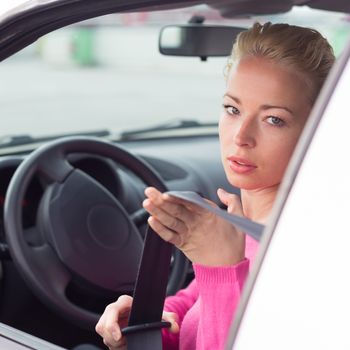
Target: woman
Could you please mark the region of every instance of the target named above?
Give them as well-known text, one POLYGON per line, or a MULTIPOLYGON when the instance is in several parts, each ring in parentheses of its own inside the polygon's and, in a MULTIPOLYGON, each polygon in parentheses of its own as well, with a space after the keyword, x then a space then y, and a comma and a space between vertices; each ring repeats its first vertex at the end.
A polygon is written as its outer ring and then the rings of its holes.
MULTIPOLYGON (((267 220, 286 168, 313 104, 334 61, 332 49, 326 40, 315 30, 284 24, 256 24, 252 28, 241 33, 235 42, 227 68, 227 82, 223 102, 223 110, 219 124, 219 131, 222 161, 227 178, 231 185, 241 189, 241 199, 219 188, 218 195, 222 203, 228 206, 227 212, 245 216, 263 224, 267 220)), ((195 278, 187 288, 166 299, 163 318, 173 323, 170 330, 163 330, 164 349, 223 349, 231 321, 237 307, 242 289, 257 248, 257 243, 225 221, 203 209, 161 193, 154 188, 147 188, 145 192, 146 198, 142 205, 150 213, 149 224, 162 238, 178 247, 193 263, 195 278)), ((118 349, 125 343, 119 330, 126 324, 132 301, 131 296, 122 296, 116 302, 109 305, 96 326, 96 330, 110 349, 118 349)))

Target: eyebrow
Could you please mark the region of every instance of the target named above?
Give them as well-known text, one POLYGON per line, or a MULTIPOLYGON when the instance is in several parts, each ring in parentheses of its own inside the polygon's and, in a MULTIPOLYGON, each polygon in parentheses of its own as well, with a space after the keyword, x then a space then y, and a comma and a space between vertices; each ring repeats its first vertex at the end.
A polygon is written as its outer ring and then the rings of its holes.
MULTIPOLYGON (((274 109, 281 109, 285 110, 291 114, 294 115, 294 112, 289 108, 285 106, 270 105, 266 104, 259 107, 263 110, 274 109)), ((227 96, 228 97, 235 101, 236 103, 241 104, 241 103, 240 99, 227 93, 225 93, 223 97, 227 96)))

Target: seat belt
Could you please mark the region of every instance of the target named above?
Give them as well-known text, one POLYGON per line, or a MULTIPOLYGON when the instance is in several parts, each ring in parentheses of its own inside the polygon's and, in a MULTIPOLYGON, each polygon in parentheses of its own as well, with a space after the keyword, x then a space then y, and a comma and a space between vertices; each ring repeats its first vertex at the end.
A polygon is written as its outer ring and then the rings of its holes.
MULTIPOLYGON (((172 244, 164 241, 154 232, 152 228, 148 227, 147 231, 133 297, 133 302, 128 322, 128 326, 122 329, 122 334, 127 338, 127 350, 162 350, 162 343, 161 328, 170 327, 170 323, 162 321, 162 316, 165 298, 172 251, 172 244)), ((227 211, 218 207, 214 207, 205 201, 201 196, 194 192, 186 191, 168 191, 169 195, 188 201, 212 212, 228 221, 242 230, 259 242, 263 232, 264 225, 254 222, 246 218, 227 213, 227 211)))
POLYGON ((172 250, 172 245, 162 239, 148 226, 136 283, 134 290, 132 307, 130 313, 127 327, 122 329, 122 334, 127 338, 127 350, 162 350, 161 328, 170 327, 170 323, 161 321, 166 293, 172 250))

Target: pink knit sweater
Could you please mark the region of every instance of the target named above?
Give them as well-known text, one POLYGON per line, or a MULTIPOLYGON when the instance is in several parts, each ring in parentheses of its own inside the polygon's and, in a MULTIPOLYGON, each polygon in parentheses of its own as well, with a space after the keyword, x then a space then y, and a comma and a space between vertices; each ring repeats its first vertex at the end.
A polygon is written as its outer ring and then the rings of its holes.
POLYGON ((172 334, 166 330, 163 330, 163 349, 168 350, 214 350, 223 350, 231 322, 239 301, 243 286, 249 271, 249 266, 256 254, 258 243, 248 236, 246 238, 246 259, 234 266, 220 267, 212 267, 194 264, 195 279, 191 282, 187 288, 180 290, 177 294, 166 299, 164 310, 178 313, 180 330, 180 334, 172 334))

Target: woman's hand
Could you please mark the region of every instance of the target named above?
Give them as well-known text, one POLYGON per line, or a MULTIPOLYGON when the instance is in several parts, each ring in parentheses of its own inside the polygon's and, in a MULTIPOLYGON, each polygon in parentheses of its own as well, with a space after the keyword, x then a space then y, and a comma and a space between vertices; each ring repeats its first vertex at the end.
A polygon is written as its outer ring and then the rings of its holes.
MULTIPOLYGON (((236 264, 244 259, 245 243, 245 235, 228 222, 205 209, 181 199, 176 198, 167 194, 163 194, 153 187, 148 187, 145 191, 146 198, 143 203, 143 206, 151 215, 148 220, 149 224, 156 233, 165 240, 173 244, 178 248, 194 263, 211 266, 224 266, 236 264)), ((238 196, 219 189, 218 194, 219 198, 228 208, 229 213, 235 214, 243 216, 242 207, 238 196)), ((208 201, 211 205, 216 206, 215 203, 208 201)))
MULTIPOLYGON (((128 319, 132 305, 133 297, 126 295, 121 295, 117 301, 108 305, 96 325, 95 330, 103 339, 104 344, 111 350, 122 349, 126 349, 126 342, 125 337, 122 336, 121 329, 127 326, 128 319)), ((167 312, 163 312, 162 319, 171 323, 170 332, 175 333, 179 333, 178 319, 176 313, 167 312)))

